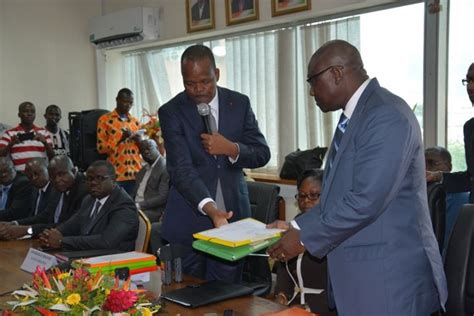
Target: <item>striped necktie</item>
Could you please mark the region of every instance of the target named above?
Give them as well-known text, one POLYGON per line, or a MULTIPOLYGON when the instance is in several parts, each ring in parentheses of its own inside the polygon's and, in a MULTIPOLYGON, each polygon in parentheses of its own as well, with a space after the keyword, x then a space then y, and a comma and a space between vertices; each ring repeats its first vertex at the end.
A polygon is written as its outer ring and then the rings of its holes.
POLYGON ((346 130, 349 120, 342 112, 337 126, 335 132, 332 143, 332 147, 331 156, 329 160, 329 170, 331 168, 338 150, 343 136, 346 130))

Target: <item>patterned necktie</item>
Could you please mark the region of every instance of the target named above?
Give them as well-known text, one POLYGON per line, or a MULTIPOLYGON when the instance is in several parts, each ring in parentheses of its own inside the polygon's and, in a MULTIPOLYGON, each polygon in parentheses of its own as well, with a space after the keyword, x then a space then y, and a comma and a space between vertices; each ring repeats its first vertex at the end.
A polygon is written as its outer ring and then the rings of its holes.
MULTIPOLYGON (((216 201, 215 201, 218 208, 222 210, 226 210, 220 180, 219 178, 218 180, 216 192, 216 201)), ((217 126, 217 122, 211 110, 209 114, 210 119, 210 123, 209 121, 210 127, 212 132, 217 132, 218 130, 217 126)))
POLYGON ((92 222, 97 216, 98 215, 101 204, 102 203, 98 200, 96 200, 96 201, 93 208, 91 213, 90 216, 92 222))
POLYGON ((0 192, 0 210, 4 210, 6 207, 7 198, 8 198, 7 192, 8 188, 6 186, 2 186, 0 192))
POLYGON ((331 156, 329 160, 329 170, 331 168, 338 150, 343 136, 346 130, 349 120, 342 112, 337 126, 335 132, 332 143, 332 147, 331 156))

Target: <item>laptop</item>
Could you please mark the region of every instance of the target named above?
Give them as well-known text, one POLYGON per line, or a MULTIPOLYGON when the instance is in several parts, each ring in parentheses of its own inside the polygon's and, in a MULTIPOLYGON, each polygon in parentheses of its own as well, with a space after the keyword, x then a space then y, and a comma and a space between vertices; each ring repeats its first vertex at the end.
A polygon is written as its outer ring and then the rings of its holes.
POLYGON ((246 295, 253 293, 253 289, 239 284, 233 284, 218 280, 214 280, 205 283, 187 286, 187 287, 165 293, 162 293, 162 297, 168 300, 181 305, 192 308, 206 305, 228 299, 246 295))

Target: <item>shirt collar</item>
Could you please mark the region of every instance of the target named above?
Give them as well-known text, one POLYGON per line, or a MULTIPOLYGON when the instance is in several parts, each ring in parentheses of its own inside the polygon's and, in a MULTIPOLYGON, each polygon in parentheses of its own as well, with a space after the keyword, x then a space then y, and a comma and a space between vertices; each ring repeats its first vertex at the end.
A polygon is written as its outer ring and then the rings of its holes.
POLYGON ((363 82, 360 86, 351 97, 345 106, 343 112, 345 116, 349 119, 350 119, 362 94, 372 79, 368 78, 367 80, 363 82))
POLYGON ((218 90, 216 87, 216 92, 214 97, 209 104, 210 107, 212 112, 215 117, 216 121, 218 120, 219 107, 218 96, 218 90))
POLYGON ((96 201, 99 201, 101 206, 103 206, 110 196, 110 195, 107 196, 100 199, 96 199, 96 201))
POLYGON ((48 181, 46 185, 39 190, 43 192, 43 193, 46 192, 50 184, 50 181, 48 181))

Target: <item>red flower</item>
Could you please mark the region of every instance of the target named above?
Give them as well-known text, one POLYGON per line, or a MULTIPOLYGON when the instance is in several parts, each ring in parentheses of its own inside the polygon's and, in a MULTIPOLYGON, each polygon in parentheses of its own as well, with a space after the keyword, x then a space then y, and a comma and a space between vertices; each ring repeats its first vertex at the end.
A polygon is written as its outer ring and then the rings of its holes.
POLYGON ((41 307, 36 307, 37 310, 41 315, 46 316, 58 316, 58 314, 54 312, 53 312, 41 307))
POLYGON ((131 291, 121 290, 111 290, 110 294, 108 295, 106 300, 102 308, 107 311, 116 312, 126 311, 134 305, 138 298, 136 293, 131 291))

